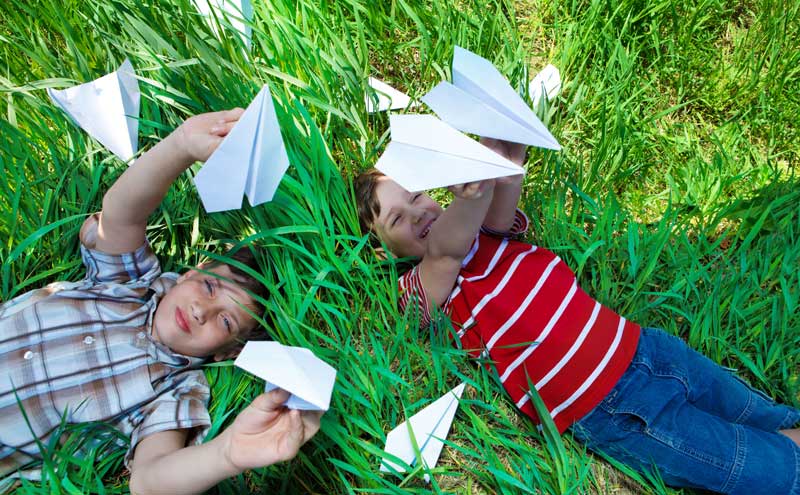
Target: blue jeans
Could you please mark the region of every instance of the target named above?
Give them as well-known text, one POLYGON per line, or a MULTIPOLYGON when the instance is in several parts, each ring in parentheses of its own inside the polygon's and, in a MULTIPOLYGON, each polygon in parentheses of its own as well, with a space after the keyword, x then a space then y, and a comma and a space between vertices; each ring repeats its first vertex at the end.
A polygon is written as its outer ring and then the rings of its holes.
POLYGON ((680 339, 655 329, 643 329, 635 356, 629 368, 605 399, 589 413, 572 426, 573 436, 592 450, 602 452, 641 472, 656 467, 665 484, 733 494, 800 494, 800 448, 776 430, 792 427, 800 421, 800 411, 774 402, 762 393, 752 388, 732 373, 691 349, 680 339))

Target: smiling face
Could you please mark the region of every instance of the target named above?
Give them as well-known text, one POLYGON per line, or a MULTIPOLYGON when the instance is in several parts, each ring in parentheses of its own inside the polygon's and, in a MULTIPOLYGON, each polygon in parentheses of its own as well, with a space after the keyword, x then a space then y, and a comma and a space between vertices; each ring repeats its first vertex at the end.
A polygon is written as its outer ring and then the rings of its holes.
POLYGON ((421 257, 425 254, 427 245, 427 237, 434 221, 444 212, 440 205, 426 194, 422 193, 410 193, 387 177, 382 177, 378 180, 375 190, 375 197, 379 206, 379 212, 372 225, 373 230, 394 255, 401 257, 412 256, 421 257))
POLYGON ((241 305, 252 307, 254 301, 235 281, 236 277, 226 264, 203 269, 211 274, 192 270, 180 276, 176 285, 168 291, 158 305, 155 312, 153 333, 156 340, 178 353, 190 356, 203 357, 214 356, 218 359, 230 357, 232 350, 236 348, 238 339, 244 339, 255 325, 255 321, 241 305))

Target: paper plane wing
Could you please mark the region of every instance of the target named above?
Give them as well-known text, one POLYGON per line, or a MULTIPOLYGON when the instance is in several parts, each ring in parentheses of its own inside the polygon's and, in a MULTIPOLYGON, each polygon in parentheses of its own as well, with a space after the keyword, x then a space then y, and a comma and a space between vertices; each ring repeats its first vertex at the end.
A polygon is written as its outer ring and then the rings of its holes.
MULTIPOLYGON (((521 125, 528 128, 530 132, 539 137, 538 141, 547 145, 533 144, 535 146, 558 150, 562 149, 559 144, 530 108, 497 69, 487 60, 467 50, 456 46, 454 50, 453 69, 453 85, 470 95, 475 99, 521 125)), ((448 123, 461 130, 462 123, 442 118, 448 123)), ((440 111, 430 103, 426 102, 438 115, 440 111)), ((453 112, 449 107, 443 110, 453 112)), ((497 137, 484 134, 480 134, 489 137, 497 137)), ((506 139, 498 135, 497 139, 506 139)))
POLYGON ((253 206, 272 200, 284 175, 289 167, 289 160, 271 95, 267 86, 264 86, 261 91, 261 108, 258 127, 254 140, 255 146, 252 164, 248 172, 246 193, 250 203, 253 206))
MULTIPOLYGON (((393 429, 387 436, 385 451, 401 459, 410 466, 414 466, 417 461, 410 435, 413 434, 425 465, 429 468, 435 467, 443 447, 443 441, 447 436, 459 404, 459 400, 466 385, 462 383, 440 398, 414 415, 405 422, 393 429)), ((386 472, 390 471, 390 467, 399 472, 406 471, 403 467, 384 458, 380 470, 386 472)))
POLYGON ((308 410, 328 410, 331 394, 335 382, 336 370, 313 354, 310 350, 304 348, 284 346, 276 342, 254 342, 246 344, 235 361, 235 365, 267 381, 266 391, 279 387, 290 392, 291 396, 286 403, 287 407, 308 410))
POLYGON ((268 87, 264 86, 247 108, 234 127, 196 175, 194 181, 207 213, 242 208, 242 196, 246 193, 252 206, 271 200, 289 164, 288 157, 281 135, 272 100, 268 87))
POLYGON ((529 93, 534 106, 537 107, 543 96, 549 101, 553 99, 560 93, 561 87, 560 71, 553 65, 548 65, 537 74, 531 81, 529 85, 529 93))
POLYGON ((374 113, 394 109, 404 109, 408 107, 411 100, 409 96, 401 92, 389 85, 375 78, 370 77, 368 81, 369 86, 374 90, 379 102, 376 108, 371 94, 365 95, 365 103, 368 113, 374 113))
POLYGON ((548 131, 544 136, 531 126, 521 124, 516 120, 490 106, 466 92, 447 82, 442 82, 420 99, 432 108, 442 120, 462 131, 486 137, 490 137, 523 144, 552 149, 561 149, 558 144, 548 131))
POLYGON ((133 155, 138 150, 138 128, 140 108, 140 92, 134 69, 130 61, 126 59, 117 72, 121 93, 123 108, 126 116, 129 139, 132 146, 133 155))
POLYGON ((376 168, 394 180, 407 190, 413 192, 486 179, 523 174, 525 170, 430 115, 391 115, 390 120, 392 140, 376 164, 376 168))
POLYGON ((252 32, 253 7, 250 0, 192 0, 198 11, 209 20, 212 29, 217 32, 217 24, 212 20, 215 15, 221 19, 227 19, 231 27, 237 31, 241 36, 247 48, 251 46, 252 32))
POLYGON ((131 63, 126 59, 118 71, 113 72, 90 82, 62 90, 48 89, 48 94, 53 102, 67 114, 71 120, 123 161, 129 161, 138 149, 138 125, 140 94, 131 63))

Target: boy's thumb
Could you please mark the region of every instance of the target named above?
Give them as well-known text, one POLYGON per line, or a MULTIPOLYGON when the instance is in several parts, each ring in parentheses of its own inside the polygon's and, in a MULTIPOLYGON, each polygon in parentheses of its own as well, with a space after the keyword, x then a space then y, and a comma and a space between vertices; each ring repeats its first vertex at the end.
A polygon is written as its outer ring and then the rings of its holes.
POLYGON ((284 403, 287 401, 290 395, 287 391, 278 388, 266 393, 260 395, 253 401, 253 405, 262 411, 269 412, 277 410, 282 408, 284 403))

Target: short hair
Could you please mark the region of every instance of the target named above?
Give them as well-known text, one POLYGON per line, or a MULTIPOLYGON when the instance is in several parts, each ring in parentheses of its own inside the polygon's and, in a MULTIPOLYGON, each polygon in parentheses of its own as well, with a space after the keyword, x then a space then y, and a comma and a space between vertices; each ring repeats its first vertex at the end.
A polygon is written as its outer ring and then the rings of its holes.
POLYGON ((354 182, 355 197, 357 205, 359 222, 362 233, 373 232, 373 226, 376 219, 380 214, 380 205, 377 199, 376 188, 378 181, 386 175, 373 167, 359 174, 356 178, 354 182))
MULTIPOLYGON (((262 282, 246 271, 232 264, 219 259, 214 259, 209 263, 209 267, 224 265, 228 267, 235 278, 235 282, 249 293, 253 300, 254 308, 251 308, 256 316, 262 319, 266 318, 266 308, 261 300, 267 300, 269 296, 269 292, 266 286, 262 282)), ((232 260, 246 266, 253 271, 258 272, 260 271, 256 253, 260 251, 257 247, 250 245, 246 246, 226 245, 226 250, 222 258, 232 260)), ((247 340, 257 340, 264 335, 257 333, 258 325, 257 323, 254 328, 250 330, 247 335, 247 340)))

